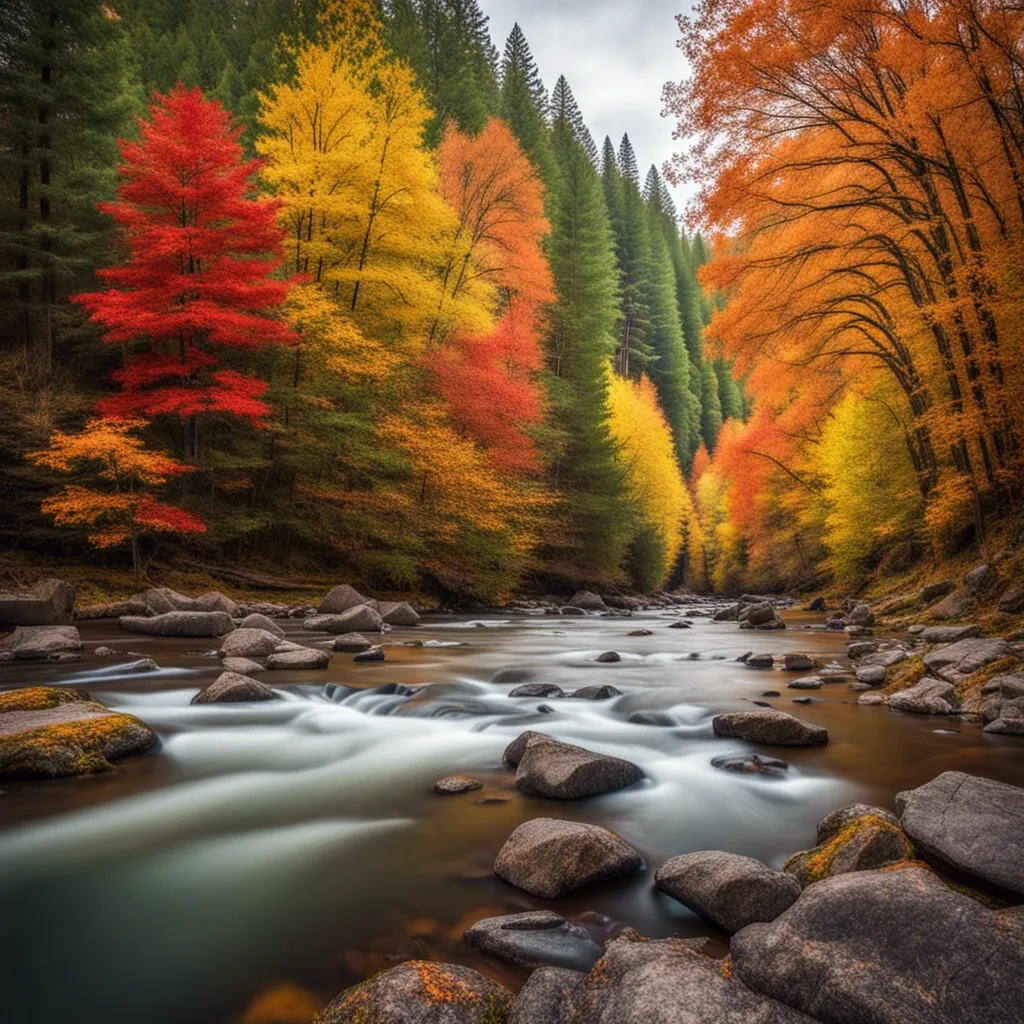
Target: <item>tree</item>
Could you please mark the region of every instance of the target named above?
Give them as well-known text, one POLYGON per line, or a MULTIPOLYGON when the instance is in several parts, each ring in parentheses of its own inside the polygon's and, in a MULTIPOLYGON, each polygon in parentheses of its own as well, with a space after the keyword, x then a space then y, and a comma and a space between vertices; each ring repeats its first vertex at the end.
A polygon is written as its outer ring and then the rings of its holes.
POLYGON ((545 183, 551 186, 554 170, 547 132, 547 121, 549 110, 549 100, 524 34, 516 22, 506 42, 500 69, 501 95, 500 111, 502 119, 506 122, 545 183))
POLYGON ((75 311, 67 306, 67 290, 85 282, 94 266, 106 263, 109 220, 97 212, 94 204, 113 195, 117 135, 127 123, 131 104, 121 28, 98 0, 72 0, 59 4, 42 0, 11 0, 0 6, 0 123, 3 127, 0 157, 0 301, 4 337, 15 339, 35 373, 49 375, 58 343, 77 328, 75 311))
POLYGON ((564 75, 560 75, 553 91, 550 104, 551 118, 553 122, 561 121, 570 128, 574 139, 580 144, 595 167, 600 166, 596 145, 564 75))
POLYGON ((206 532, 206 526, 198 517, 179 507, 158 502, 154 489, 193 469, 161 453, 149 451, 134 433, 146 425, 142 420, 96 418, 89 420, 78 434, 54 433, 46 449, 30 453, 28 459, 35 464, 65 474, 79 474, 87 469, 99 484, 89 487, 70 483, 42 503, 42 512, 52 516, 58 525, 83 527, 89 530, 88 540, 93 547, 104 549, 130 543, 134 577, 140 577, 140 539, 150 533, 181 534, 206 532))
POLYGON ((276 315, 289 290, 286 282, 270 277, 281 262, 277 254, 283 236, 276 224, 277 203, 252 195, 257 163, 241 160, 240 133, 221 104, 206 100, 199 90, 178 86, 168 95, 155 97, 148 121, 139 120, 140 142, 121 142, 122 162, 118 201, 101 207, 114 218, 128 257, 122 265, 98 272, 108 289, 75 297, 105 333, 105 342, 135 348, 115 375, 122 392, 102 399, 96 407, 104 415, 126 417, 176 415, 183 423, 187 459, 199 458, 199 418, 217 415, 258 424, 270 411, 261 398, 267 384, 257 378, 222 365, 220 352, 254 352, 268 345, 288 345, 294 340, 290 330, 276 315))

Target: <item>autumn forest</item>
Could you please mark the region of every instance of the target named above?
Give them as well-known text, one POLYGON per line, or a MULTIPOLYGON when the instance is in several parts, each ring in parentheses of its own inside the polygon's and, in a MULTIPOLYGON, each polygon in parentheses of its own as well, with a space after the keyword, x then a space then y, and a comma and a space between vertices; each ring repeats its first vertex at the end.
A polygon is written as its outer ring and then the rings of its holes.
POLYGON ((117 0, 10 0, 0 12, 0 430, 3 551, 116 565, 139 576, 178 558, 293 574, 330 573, 387 592, 489 600, 589 585, 645 592, 677 585, 715 593, 861 586, 865 579, 1013 541, 1021 502, 1024 310, 1024 13, 1011 5, 961 0, 922 3, 705 0, 678 22, 679 78, 666 84, 661 103, 678 142, 675 160, 644 170, 628 138, 595 140, 565 76, 538 66, 518 25, 499 50, 475 0, 117 0), (674 187, 693 198, 677 210, 674 187))

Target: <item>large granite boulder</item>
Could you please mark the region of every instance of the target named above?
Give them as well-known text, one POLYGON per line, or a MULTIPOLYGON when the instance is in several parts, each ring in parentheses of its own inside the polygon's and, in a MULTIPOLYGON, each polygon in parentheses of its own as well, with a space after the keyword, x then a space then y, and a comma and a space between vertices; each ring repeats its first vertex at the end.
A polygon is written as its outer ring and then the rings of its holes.
POLYGON ((273 689, 258 681, 241 674, 229 671, 225 671, 220 674, 216 681, 195 695, 192 700, 191 704, 253 702, 279 699, 273 689))
POLYGON ((806 746, 823 745, 828 742, 828 734, 825 729, 784 712, 776 710, 761 710, 754 712, 734 712, 716 715, 711 723, 715 736, 739 739, 771 746, 806 746))
POLYGON ((566 968, 554 967, 541 967, 533 971, 516 997, 507 1024, 565 1024, 570 1010, 569 1000, 572 992, 576 991, 585 977, 581 972, 566 968))
POLYGON ((637 765, 622 759, 597 753, 540 734, 529 739, 518 763, 516 774, 516 786, 525 793, 560 799, 575 799, 617 790, 633 784, 643 776, 637 765))
POLYGON ((918 635, 919 640, 928 644, 951 644, 962 640, 980 636, 980 626, 976 624, 955 626, 935 626, 922 628, 918 635))
POLYGON ((848 626, 873 626, 875 622, 875 616, 870 606, 863 602, 856 602, 851 609, 847 611, 845 617, 848 626))
POLYGON ((951 593, 956 587, 956 582, 952 579, 945 579, 945 580, 929 583, 922 586, 918 593, 918 598, 921 604, 929 604, 951 593))
POLYGON ((961 586, 951 592, 940 602, 931 608, 929 613, 933 618, 943 620, 957 618, 964 615, 972 605, 972 593, 966 586, 961 586))
POLYGON ((348 584, 342 584, 331 589, 320 603, 317 611, 321 614, 339 614, 353 608, 367 603, 367 598, 362 595, 348 584))
POLYGON ((520 999, 529 1000, 535 1011, 532 1017, 518 1017, 514 1008, 511 1020, 532 1024, 814 1024, 809 1017, 778 1002, 754 992, 732 977, 727 965, 695 951, 693 940, 679 939, 644 940, 634 935, 625 935, 606 944, 605 954, 588 975, 574 978, 568 971, 545 970, 536 992, 531 985, 526 986, 520 999))
POLYGON ((536 682, 520 684, 513 688, 507 695, 511 698, 543 698, 560 699, 566 696, 565 692, 555 684, 536 682))
POLYGON ((1008 641, 1002 638, 968 638, 932 651, 924 656, 924 666, 929 673, 955 684, 962 681, 975 672, 996 661, 1015 656, 1015 650, 1008 641))
POLYGON ((874 817, 894 826, 899 826, 899 820, 898 816, 884 808, 857 802, 837 809, 831 812, 818 822, 816 833, 816 837, 818 845, 824 844, 855 822, 866 816, 874 817))
POLYGON ((174 611, 217 611, 225 613, 233 617, 237 616, 239 607, 236 602, 219 592, 213 591, 192 598, 166 587, 158 587, 147 590, 140 596, 152 615, 159 615, 174 611))
POLYGON ((283 637, 285 635, 282 627, 272 619, 265 615, 257 612, 251 612, 244 617, 239 624, 239 629, 256 629, 271 633, 279 637, 283 637))
POLYGON ((219 611, 224 612, 233 617, 239 617, 239 605, 231 598, 218 591, 210 591, 197 596, 192 601, 194 610, 209 611, 219 611))
POLYGON ((740 608, 739 604, 734 604, 718 609, 711 617, 711 621, 736 621, 740 608))
POLYGON ((316 1018, 318 1024, 500 1024, 507 1020, 513 996, 505 987, 468 967, 423 960, 412 960, 378 974, 336 996, 316 1018))
POLYGON ((75 590, 71 585, 62 580, 54 578, 42 578, 30 587, 13 591, 0 592, 0 624, 19 626, 38 626, 70 624, 74 618, 75 590))
POLYGON ((240 627, 228 633, 223 639, 218 655, 222 658, 232 657, 255 658, 264 658, 273 653, 281 643, 281 635, 258 627, 240 627))
POLYGON ((120 627, 128 631, 148 635, 179 637, 210 637, 221 636, 230 632, 235 628, 232 617, 224 611, 171 611, 148 617, 124 616, 119 619, 120 627))
POLYGON ((902 826, 926 856, 991 886, 1024 896, 1024 796, 1024 788, 957 771, 946 771, 924 785, 898 794, 896 799, 902 826))
POLYGON ((279 650, 267 657, 266 662, 266 668, 272 670, 294 670, 323 669, 327 667, 332 657, 328 651, 297 646, 291 649, 279 650))
POLYGON ((571 599, 567 602, 567 606, 590 611, 605 611, 607 607, 604 601, 598 594, 586 590, 582 590, 575 593, 571 599))
POLYGON ((374 647, 374 643, 358 633, 352 632, 337 636, 333 642, 332 647, 334 651, 355 654, 367 651, 374 647))
POLYGON ((741 604, 737 613, 737 620, 742 628, 752 628, 760 630, 786 629, 785 623, 773 605, 770 601, 761 601, 756 603, 741 604))
POLYGON ((320 631, 337 634, 368 631, 381 632, 383 621, 379 612, 366 604, 354 606, 338 614, 320 614, 308 617, 304 621, 304 629, 311 631, 320 631))
POLYGON ((582 927, 570 923, 561 915, 547 909, 482 919, 465 931, 464 939, 469 945, 490 956, 521 967, 559 966, 581 971, 589 970, 602 954, 602 950, 582 927))
POLYGON ((800 896, 800 887, 793 878, 752 858, 722 851, 697 851, 671 858, 658 869, 654 878, 658 888, 688 906, 721 930, 731 934, 755 922, 772 920, 787 909, 800 896))
POLYGON ((420 620, 420 616, 408 602, 380 602, 378 612, 384 623, 394 626, 409 627, 417 625, 420 620))
POLYGON ((1024 1001, 1024 920, 1018 907, 998 913, 951 889, 924 867, 910 866, 893 870, 850 873, 811 885, 788 911, 770 923, 753 924, 732 938, 733 976, 750 989, 781 1001, 825 1024, 1016 1024, 1024 1001))
POLYGON ((641 855, 619 836, 597 825, 547 818, 536 818, 522 824, 515 829, 500 851, 494 865, 495 873, 509 883, 536 896, 551 898, 570 894, 592 883, 619 878, 643 870, 645 863, 641 855))
POLYGON ((75 654, 81 651, 83 646, 78 629, 73 626, 63 625, 61 626, 23 626, 16 628, 7 639, 4 650, 13 655, 15 660, 41 660, 54 659, 66 654, 75 654))
POLYGON ((113 767, 109 761, 146 750, 156 742, 156 734, 144 723, 131 715, 114 712, 82 691, 57 687, 36 687, 0 693, 0 777, 42 776, 47 777, 87 774, 108 770, 113 767))
POLYGON ((904 690, 898 691, 889 696, 888 703, 890 708, 910 713, 940 715, 956 714, 957 710, 955 699, 955 686, 940 679, 925 678, 915 685, 904 690))

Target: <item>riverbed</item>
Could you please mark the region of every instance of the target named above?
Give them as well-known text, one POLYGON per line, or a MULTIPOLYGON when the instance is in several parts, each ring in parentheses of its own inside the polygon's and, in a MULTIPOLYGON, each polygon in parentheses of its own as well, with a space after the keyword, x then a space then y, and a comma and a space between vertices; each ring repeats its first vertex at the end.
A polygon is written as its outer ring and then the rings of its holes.
MULTIPOLYGON (((427 616, 420 626, 388 633, 384 663, 354 664, 350 654, 336 654, 327 670, 260 674, 283 699, 254 705, 189 705, 194 693, 217 678, 216 642, 124 634, 114 621, 79 623, 86 651, 80 664, 0 666, 0 688, 56 683, 80 686, 115 709, 138 715, 160 735, 160 747, 97 777, 0 783, 0 988, 9 1024, 73 1020, 80 1024, 272 1024, 271 1002, 301 1004, 300 991, 321 1004, 346 986, 412 955, 467 963, 517 988, 528 974, 481 957, 460 941, 463 930, 479 918, 551 905, 496 880, 489 868, 506 837, 524 820, 545 815, 594 822, 617 831, 644 854, 650 869, 638 878, 590 889, 555 904, 560 912, 583 921, 598 940, 627 925, 648 936, 714 935, 696 915, 652 889, 653 870, 669 856, 710 847, 747 854, 779 867, 793 851, 813 845, 816 823, 826 812, 856 799, 893 808, 895 795, 952 768, 1024 785, 1024 740, 983 734, 978 725, 854 705, 848 676, 837 676, 800 707, 785 683, 801 673, 749 668, 735 660, 745 652, 805 651, 824 663, 848 668, 845 635, 824 631, 823 617, 787 611, 788 631, 759 634, 694 616, 688 629, 669 628, 681 615, 677 609, 617 618, 427 616), (581 801, 552 801, 520 795, 500 762, 504 747, 526 728, 634 761, 646 776, 636 787, 581 801), (829 729, 827 747, 764 751, 790 762, 784 779, 730 774, 711 766, 711 757, 753 749, 741 742, 712 737, 711 716, 723 710, 751 710, 758 699, 829 729), (509 698, 512 687, 530 680, 565 688, 610 683, 623 695, 606 701, 509 698), (433 781, 451 773, 471 773, 485 788, 457 797, 434 796, 433 781), (136 655, 156 659, 157 672, 125 672, 136 655), (647 710, 668 715, 659 726, 628 721, 647 710), (418 689, 412 696, 386 692, 393 682, 418 689), (594 660, 611 649, 623 656, 616 664, 594 660), (115 648, 115 656, 95 656, 98 644, 115 648), (652 636, 626 635, 645 626, 652 636)), ((310 643, 327 639, 286 621, 288 637, 310 643)))

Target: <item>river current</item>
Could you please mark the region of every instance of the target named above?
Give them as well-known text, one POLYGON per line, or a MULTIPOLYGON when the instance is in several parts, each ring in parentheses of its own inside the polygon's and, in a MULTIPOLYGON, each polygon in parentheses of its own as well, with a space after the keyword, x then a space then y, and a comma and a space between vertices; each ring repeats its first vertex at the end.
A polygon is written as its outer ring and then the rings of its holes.
MULTIPOLYGON (((467 963, 517 988, 527 974, 482 957, 460 941, 464 929, 479 918, 551 905, 586 924, 598 941, 627 924, 646 936, 714 935, 697 916, 652 889, 653 870, 668 857, 698 849, 734 850, 779 867, 792 852, 814 844, 816 822, 830 810, 856 800, 893 807, 895 794, 954 768, 1024 785, 1024 740, 984 735, 977 725, 854 705, 848 675, 829 682, 801 707, 785 684, 802 673, 748 668, 734 660, 744 652, 806 651, 824 664, 847 666, 845 636, 822 630, 822 617, 787 611, 788 631, 759 634, 694 616, 691 629, 670 629, 680 610, 610 618, 428 616, 420 626, 387 634, 385 663, 354 664, 350 654, 336 654, 326 671, 262 673, 283 699, 256 705, 190 705, 191 696, 220 672, 206 642, 129 635, 110 622, 80 623, 86 653, 80 664, 0 666, 0 688, 55 683, 85 687, 106 704, 144 719, 161 737, 154 753, 126 760, 112 773, 82 778, 2 783, 0 810, 0 988, 8 1024, 75 1020, 78 1024, 280 1024, 370 974, 412 955, 467 963), (643 852, 647 873, 549 904, 496 880, 489 869, 503 842, 519 823, 537 816, 573 818, 610 827, 643 852), (643 783, 581 802, 521 796, 500 761, 505 745, 527 728, 633 761, 645 771, 643 783), (785 779, 731 774, 711 766, 711 757, 752 750, 743 742, 713 738, 710 718, 719 711, 750 709, 761 699, 829 729, 828 747, 764 751, 790 762, 785 779), (610 682, 623 696, 604 701, 508 698, 514 685, 529 681, 553 682, 565 689, 610 682), (472 774, 484 789, 452 798, 433 795, 433 781, 452 773, 472 774), (124 669, 137 655, 153 657, 161 670, 137 674, 124 669), (663 712, 671 725, 630 722, 641 711, 663 712), (412 696, 383 692, 391 682, 419 688, 412 696), (618 663, 595 662, 608 649, 622 654, 618 663), (102 659, 91 653, 100 644, 120 652, 102 659), (645 626, 653 636, 627 636, 645 626)), ((320 641, 295 622, 285 626, 293 639, 320 641)))

